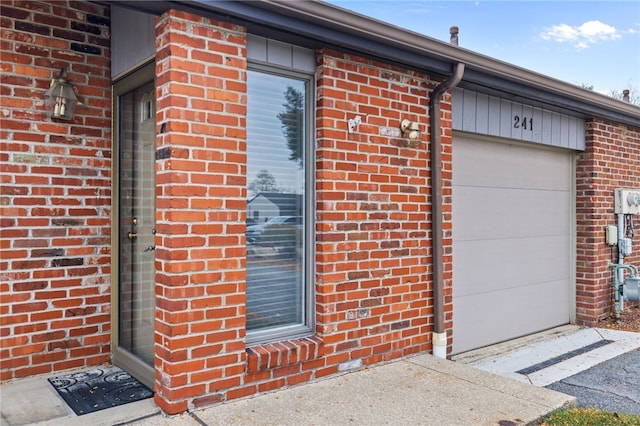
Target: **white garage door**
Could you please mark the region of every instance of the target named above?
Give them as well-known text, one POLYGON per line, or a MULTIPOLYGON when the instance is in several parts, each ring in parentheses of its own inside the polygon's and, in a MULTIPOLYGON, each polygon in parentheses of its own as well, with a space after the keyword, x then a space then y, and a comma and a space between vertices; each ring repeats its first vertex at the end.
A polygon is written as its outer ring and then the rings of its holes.
POLYGON ((453 144, 453 352, 458 353, 568 323, 570 318, 571 252, 571 194, 572 154, 565 151, 459 137, 455 137, 453 144))

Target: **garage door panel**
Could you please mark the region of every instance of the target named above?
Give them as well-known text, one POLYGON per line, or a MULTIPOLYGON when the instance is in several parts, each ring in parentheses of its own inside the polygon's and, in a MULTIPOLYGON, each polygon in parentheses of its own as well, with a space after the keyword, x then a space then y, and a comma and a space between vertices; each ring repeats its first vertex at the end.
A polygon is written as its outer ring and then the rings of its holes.
POLYGON ((570 186, 571 174, 571 165, 566 155, 558 155, 557 151, 503 143, 498 146, 494 143, 464 138, 455 138, 454 153, 461 150, 465 151, 464 157, 456 159, 454 180, 476 186, 527 188, 554 190, 563 190, 570 186), (486 167, 487 163, 499 166, 490 168, 486 167))
POLYGON ((456 137, 453 143, 453 306, 454 352, 460 352, 510 339, 568 323, 571 303, 569 299, 572 262, 571 252, 572 188, 572 155, 567 151, 542 149, 532 146, 456 137))
POLYGON ((565 279, 522 288, 508 289, 495 292, 456 298, 456 311, 453 329, 454 353, 458 353, 547 329, 566 323, 567 319, 564 314, 569 303, 569 296, 565 279))
POLYGON ((521 190, 512 188, 496 188, 455 186, 453 190, 453 197, 455 201, 453 206, 454 240, 467 240, 520 237, 566 234, 567 225, 569 218, 569 205, 570 193, 561 191, 521 190))
POLYGON ((519 239, 512 239, 485 241, 463 241, 457 243, 454 262, 460 262, 466 267, 456 270, 454 277, 453 293, 454 297, 460 297, 487 292, 503 290, 519 286, 525 286, 552 281, 567 280, 570 274, 569 267, 570 260, 567 248, 569 244, 568 236, 556 236, 529 238, 525 240, 519 239))

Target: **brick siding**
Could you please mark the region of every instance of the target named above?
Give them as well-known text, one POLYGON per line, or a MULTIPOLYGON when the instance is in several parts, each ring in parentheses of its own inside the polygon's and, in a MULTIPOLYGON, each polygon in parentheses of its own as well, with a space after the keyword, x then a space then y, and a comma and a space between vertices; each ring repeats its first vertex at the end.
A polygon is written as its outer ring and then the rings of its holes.
POLYGON ((246 147, 246 36, 243 28, 172 10, 161 18, 156 28, 157 118, 159 128, 164 129, 157 137, 157 148, 170 153, 157 162, 156 255, 157 270, 156 281, 156 370, 157 374, 156 401, 163 410, 173 413, 224 399, 223 389, 240 395, 257 392, 256 386, 242 382, 246 361, 245 342, 245 275, 246 147))
MULTIPOLYGON (((598 321, 611 316, 613 307, 613 273, 607 264, 617 262, 617 246, 607 246, 605 242, 605 225, 617 225, 617 219, 614 213, 614 189, 619 188, 640 188, 640 128, 633 128, 599 120, 593 120, 587 123, 586 140, 586 150, 577 156, 576 197, 577 230, 576 281, 576 317, 579 324, 594 326, 598 321)), ((640 248, 637 235, 634 241, 634 254, 626 259, 626 263, 640 265, 640 248)))
MULTIPOLYGON (((330 50, 320 52, 318 64, 316 180, 317 220, 316 290, 317 326, 325 344, 326 369, 335 373, 341 364, 360 359, 365 365, 388 360, 430 348, 430 332, 432 327, 430 207, 428 93, 438 83, 426 75, 330 50), (410 143, 406 135, 386 136, 399 128, 402 118, 419 122, 421 134, 418 141, 410 143), (353 133, 348 133, 347 120, 361 115, 361 122, 353 133)), ((451 162, 450 105, 445 102, 443 116, 444 138, 445 212, 450 212, 451 162)), ((450 257, 451 242, 447 236, 446 246, 450 257)), ((451 271, 448 258, 447 274, 451 271)))
POLYGON ((75 367, 99 364, 109 360, 110 318, 111 103, 109 19, 108 7, 82 2, 3 1, 0 6, 1 26, 0 127, 2 178, 1 184, 2 280, 0 285, 2 333, 1 339, 1 379, 6 380, 75 367), (71 121, 51 120, 44 113, 43 98, 52 77, 57 76, 61 68, 66 68, 69 81, 73 84, 82 103, 71 121))
MULTIPOLYGON (((156 334, 158 375, 169 379, 158 382, 156 401, 166 412, 177 412, 319 378, 353 365, 366 365, 429 349, 431 321, 429 271, 429 194, 427 95, 436 83, 424 75, 333 51, 319 51, 317 72, 316 147, 316 297, 317 327, 315 336, 246 348, 244 343, 246 178, 243 173, 246 162, 245 122, 246 104, 246 38, 242 28, 172 10, 161 19, 157 32, 158 126, 166 130, 158 136, 158 148, 172 153, 158 162, 157 243, 157 327, 156 334), (409 146, 407 136, 385 137, 387 129, 398 129, 402 118, 421 121, 421 140, 409 146), (347 133, 347 120, 361 114, 363 120, 355 133, 347 133)), ((450 189, 451 133, 448 129, 445 137, 446 185, 450 189)), ((442 119, 450 127, 450 103, 446 102, 442 119)), ((450 211, 450 190, 446 192, 450 211)))
MULTIPOLYGON (((246 269, 245 265, 247 40, 245 27, 171 10, 158 19, 156 30, 156 255, 155 401, 166 413, 176 413, 308 381, 431 349, 433 310, 431 266, 431 218, 428 101, 440 78, 332 49, 316 51, 315 136, 315 333, 303 338, 248 347, 245 343, 246 269), (419 122, 420 136, 414 143, 398 131, 402 118, 419 122), (347 121, 360 115, 362 121, 350 134, 347 121)), ((103 363, 110 361, 111 94, 108 8, 90 2, 13 1, 1 3, 0 135, 2 142, 2 249, 0 381, 103 363), (82 102, 71 122, 48 120, 43 109, 43 97, 51 78, 64 66, 82 102)), ((640 187, 640 130, 598 120, 588 122, 586 151, 577 155, 577 319, 590 326, 611 312, 611 274, 606 264, 615 259, 614 250, 604 245, 604 225, 615 224, 612 189, 622 186, 640 187)), ((445 318, 451 346, 452 314, 452 164, 451 97, 446 93, 442 104, 445 318)), ((629 259, 638 264, 637 253, 629 259)))

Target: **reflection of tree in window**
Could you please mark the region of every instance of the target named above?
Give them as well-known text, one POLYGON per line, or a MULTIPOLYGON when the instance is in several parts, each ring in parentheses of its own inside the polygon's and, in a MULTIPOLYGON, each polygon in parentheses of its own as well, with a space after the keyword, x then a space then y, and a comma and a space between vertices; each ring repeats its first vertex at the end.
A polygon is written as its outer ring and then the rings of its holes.
POLYGON ((285 110, 279 113, 277 117, 281 121, 284 134, 287 140, 287 146, 291 152, 288 160, 297 161, 299 169, 303 166, 303 146, 302 142, 303 134, 304 93, 288 85, 284 93, 286 101, 283 105, 285 110))
POLYGON ((285 192, 285 189, 277 185, 275 177, 266 169, 261 169, 258 173, 256 177, 253 181, 248 184, 248 189, 252 195, 256 195, 260 193, 267 192, 285 192))
POLYGON ((305 163, 307 128, 309 113, 307 101, 312 75, 287 76, 249 69, 247 77, 247 192, 250 197, 247 201, 247 217, 255 217, 257 223, 246 225, 246 316, 247 340, 250 344, 304 335, 312 332, 313 310, 309 303, 309 293, 313 284, 307 268, 307 259, 310 246, 306 240, 308 214, 306 210, 308 169, 305 163))

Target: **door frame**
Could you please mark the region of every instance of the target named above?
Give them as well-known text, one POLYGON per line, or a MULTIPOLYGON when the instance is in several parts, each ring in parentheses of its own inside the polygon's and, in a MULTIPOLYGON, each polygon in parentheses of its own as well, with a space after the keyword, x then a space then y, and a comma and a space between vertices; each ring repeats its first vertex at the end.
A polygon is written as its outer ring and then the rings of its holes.
POLYGON ((112 165, 111 238, 111 257, 112 261, 111 276, 111 353, 112 363, 120 367, 148 387, 153 390, 154 386, 154 368, 123 348, 119 347, 120 295, 119 296, 120 238, 119 214, 120 206, 119 179, 120 173, 119 155, 120 143, 118 130, 120 123, 118 97, 150 81, 155 79, 155 62, 150 62, 135 69, 112 84, 112 165))

